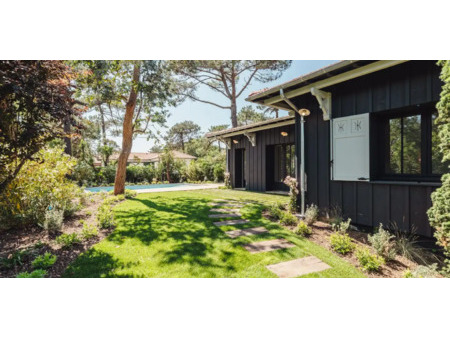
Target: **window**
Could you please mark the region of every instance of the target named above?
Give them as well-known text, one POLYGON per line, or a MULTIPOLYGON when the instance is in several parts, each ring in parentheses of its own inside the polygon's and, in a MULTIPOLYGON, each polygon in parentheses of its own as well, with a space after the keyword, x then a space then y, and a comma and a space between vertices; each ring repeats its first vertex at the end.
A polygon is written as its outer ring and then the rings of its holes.
POLYGON ((279 182, 282 183, 287 176, 295 177, 295 145, 291 144, 283 144, 281 145, 276 145, 274 149, 275 164, 274 173, 275 178, 275 182, 279 182))
POLYGON ((428 180, 438 180, 441 175, 447 171, 448 165, 441 162, 442 158, 438 148, 437 126, 434 124, 438 113, 431 107, 424 109, 406 112, 400 112, 391 114, 383 113, 376 117, 377 122, 376 124, 381 129, 376 131, 375 142, 375 147, 381 146, 377 163, 374 164, 376 178, 385 179, 428 180))

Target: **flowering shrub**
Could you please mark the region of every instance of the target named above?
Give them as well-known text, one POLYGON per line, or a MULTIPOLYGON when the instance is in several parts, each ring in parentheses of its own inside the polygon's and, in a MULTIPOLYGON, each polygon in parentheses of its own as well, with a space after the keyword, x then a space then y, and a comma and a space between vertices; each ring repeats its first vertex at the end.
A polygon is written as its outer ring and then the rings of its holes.
POLYGON ((318 218, 319 210, 318 206, 314 204, 310 204, 312 205, 308 206, 305 212, 305 221, 307 225, 311 225, 315 222, 316 222, 318 218))
POLYGON ((287 185, 290 189, 289 194, 290 198, 288 207, 290 212, 295 212, 297 209, 297 197, 299 193, 297 180, 293 177, 287 176, 284 181, 283 183, 287 185))
POLYGON ((19 172, 15 179, 10 183, 4 193, 0 195, 0 224, 6 227, 27 224, 36 224, 44 227, 52 217, 60 215, 50 215, 46 212, 53 209, 66 212, 74 210, 74 205, 81 194, 81 189, 74 183, 67 178, 75 165, 76 161, 69 156, 63 153, 62 148, 48 148, 40 151, 37 155, 35 161, 27 161, 19 172))

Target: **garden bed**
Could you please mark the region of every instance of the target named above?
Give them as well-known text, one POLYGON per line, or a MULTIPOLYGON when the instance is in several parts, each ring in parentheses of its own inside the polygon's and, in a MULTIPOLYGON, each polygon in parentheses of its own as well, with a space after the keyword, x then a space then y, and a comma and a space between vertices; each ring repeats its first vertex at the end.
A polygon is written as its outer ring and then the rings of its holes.
POLYGON ((67 249, 62 248, 54 239, 63 233, 68 234, 76 233, 80 234, 83 227, 83 221, 87 224, 93 225, 97 223, 96 217, 98 208, 102 201, 103 196, 98 194, 94 194, 83 209, 77 212, 72 216, 64 221, 61 231, 56 233, 50 233, 35 225, 12 229, 3 231, 0 235, 0 258, 7 258, 20 251, 25 252, 21 255, 20 262, 13 267, 8 269, 0 265, 0 277, 14 277, 18 274, 26 271, 31 272, 33 269, 31 263, 37 255, 41 255, 48 252, 58 257, 54 265, 47 269, 47 277, 60 277, 66 268, 75 258, 111 233, 112 229, 98 229, 98 236, 88 239, 83 239, 80 244, 75 244, 67 249))
MULTIPOLYGON (((311 241, 331 251, 343 259, 356 267, 360 268, 359 262, 354 253, 351 253, 344 255, 334 252, 331 247, 330 240, 330 235, 334 233, 334 232, 329 224, 321 221, 317 221, 311 226, 312 234, 307 238, 311 241)), ((367 277, 374 278, 402 278, 406 270, 414 270, 418 265, 418 264, 402 256, 397 254, 395 259, 388 261, 382 266, 378 272, 363 272, 367 277)), ((348 230, 347 233, 351 237, 353 242, 359 246, 370 249, 371 245, 368 241, 368 234, 360 231, 348 230)), ((278 222, 277 220, 272 218, 269 212, 265 211, 263 214, 266 218, 274 222, 278 222)), ((295 226, 282 226, 292 231, 294 230, 295 226)))

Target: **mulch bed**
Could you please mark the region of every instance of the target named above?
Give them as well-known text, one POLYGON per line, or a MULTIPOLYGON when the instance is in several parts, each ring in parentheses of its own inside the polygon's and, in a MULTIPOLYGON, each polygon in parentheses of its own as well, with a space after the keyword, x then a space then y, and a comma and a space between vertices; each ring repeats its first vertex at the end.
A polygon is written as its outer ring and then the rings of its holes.
POLYGON ((35 225, 11 229, 6 231, 0 232, 0 258, 6 258, 16 251, 21 250, 27 250, 31 253, 25 256, 21 264, 17 265, 11 269, 6 269, 0 265, 0 277, 14 277, 18 274, 26 271, 30 272, 34 270, 31 263, 37 256, 48 252, 57 256, 57 260, 55 264, 47 270, 47 277, 61 277, 68 265, 77 258, 81 254, 110 234, 113 229, 103 229, 99 228, 99 236, 88 240, 84 240, 79 244, 74 245, 68 249, 63 249, 60 245, 55 242, 55 238, 64 233, 68 234, 73 233, 81 233, 83 225, 79 222, 83 220, 88 224, 96 224, 96 220, 97 210, 102 201, 102 197, 97 195, 93 195, 93 200, 88 202, 87 206, 83 209, 77 212, 72 217, 65 219, 60 233, 50 233, 35 225))
MULTIPOLYGON (((344 255, 332 251, 329 238, 332 233, 334 232, 329 224, 324 222, 318 221, 311 226, 312 232, 311 236, 308 237, 309 240, 327 249, 361 270, 359 263, 355 255, 351 253, 344 255)), ((416 262, 411 261, 400 255, 397 255, 394 260, 389 261, 381 267, 380 271, 376 272, 363 272, 367 277, 374 278, 402 278, 404 272, 408 269, 412 270, 418 266, 416 262)), ((360 231, 349 230, 347 233, 358 246, 370 248, 371 247, 368 241, 368 234, 360 231)), ((273 222, 278 223, 278 221, 272 218, 266 210, 262 215, 273 222)), ((280 225, 292 231, 294 230, 295 226, 286 226, 280 225)))

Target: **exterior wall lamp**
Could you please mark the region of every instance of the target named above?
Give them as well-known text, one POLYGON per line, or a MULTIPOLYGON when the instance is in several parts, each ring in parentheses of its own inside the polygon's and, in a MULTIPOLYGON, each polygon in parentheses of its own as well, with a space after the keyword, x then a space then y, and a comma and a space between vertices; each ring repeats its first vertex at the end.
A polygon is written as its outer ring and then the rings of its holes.
POLYGON ((240 143, 239 142, 238 140, 233 139, 233 143, 236 144, 240 143))
POLYGON ((284 131, 283 132, 282 130, 281 135, 284 137, 288 136, 288 133, 284 131))

